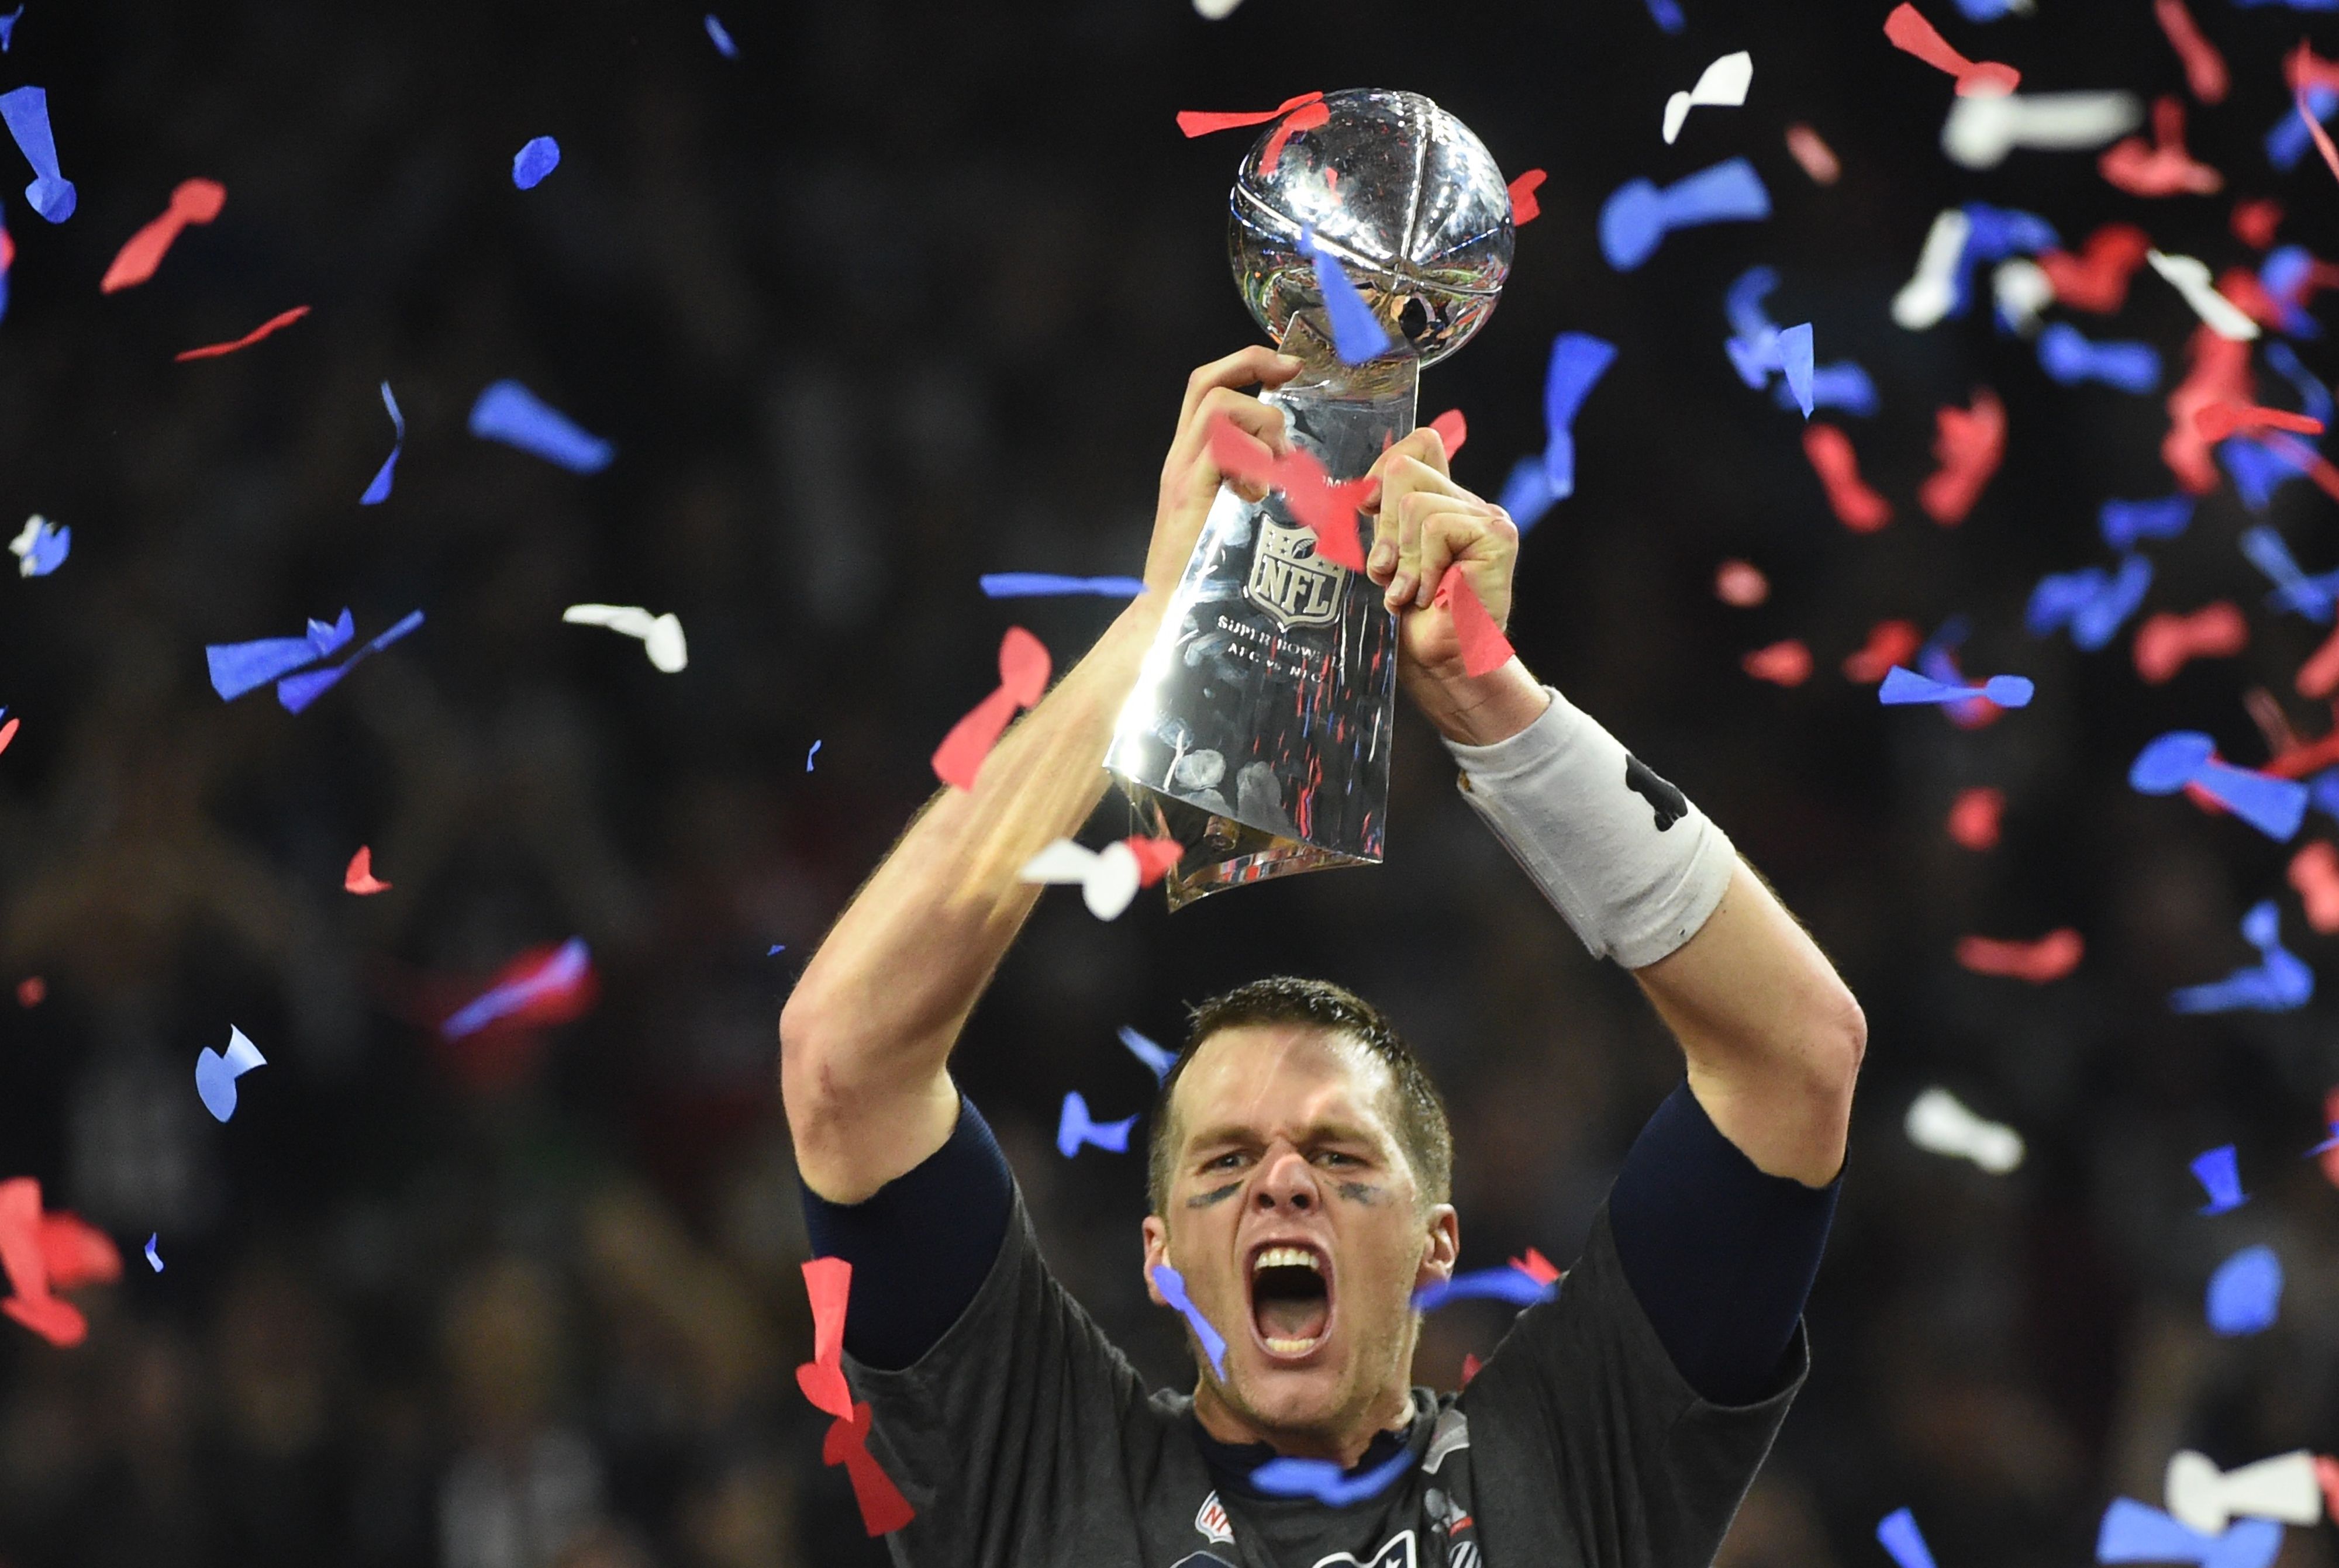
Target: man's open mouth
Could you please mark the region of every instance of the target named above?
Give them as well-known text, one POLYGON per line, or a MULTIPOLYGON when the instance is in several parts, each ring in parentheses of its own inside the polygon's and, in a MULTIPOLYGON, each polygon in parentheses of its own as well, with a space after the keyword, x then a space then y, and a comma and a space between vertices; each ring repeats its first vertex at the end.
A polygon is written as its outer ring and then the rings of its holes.
POLYGON ((1328 1267, 1323 1255, 1310 1246, 1271 1244, 1259 1248, 1252 1257, 1250 1273, 1251 1312, 1259 1343, 1274 1356, 1298 1358, 1311 1353, 1322 1344, 1328 1331, 1332 1305, 1328 1267))

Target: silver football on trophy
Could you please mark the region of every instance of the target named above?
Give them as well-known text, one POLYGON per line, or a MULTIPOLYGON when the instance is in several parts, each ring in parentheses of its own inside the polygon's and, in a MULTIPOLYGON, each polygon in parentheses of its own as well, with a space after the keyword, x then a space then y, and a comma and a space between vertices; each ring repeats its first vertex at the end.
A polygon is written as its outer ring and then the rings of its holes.
POLYGON ((1514 230, 1506 182, 1494 157, 1467 127, 1425 95, 1399 90, 1355 88, 1326 95, 1327 122, 1294 134, 1272 123, 1244 160, 1230 194, 1229 263, 1241 295, 1256 319, 1279 344, 1295 312, 1308 313, 1321 336, 1321 306, 1312 261, 1299 248, 1308 228, 1357 283, 1379 321, 1411 346, 1422 365, 1436 362, 1470 338, 1492 312, 1513 261, 1514 230))
MULTIPOLYGON (((1397 664, 1396 624, 1371 584, 1332 558, 1279 492, 1255 503, 1222 488, 1120 719, 1106 759, 1147 832, 1176 837, 1185 853, 1166 881, 1171 908, 1213 892, 1306 871, 1379 862, 1386 831, 1397 664)), ((1425 96, 1399 90, 1335 92, 1272 122, 1243 161, 1230 196, 1229 258, 1239 290, 1259 324, 1305 369, 1261 399, 1285 414, 1288 436, 1337 482, 1357 478, 1415 425, 1419 370, 1466 342, 1491 314, 1510 267, 1514 237, 1508 191, 1495 161, 1471 132, 1425 96), (1392 340, 1360 363, 1341 361, 1305 237, 1312 232, 1315 251, 1336 259, 1392 340)))

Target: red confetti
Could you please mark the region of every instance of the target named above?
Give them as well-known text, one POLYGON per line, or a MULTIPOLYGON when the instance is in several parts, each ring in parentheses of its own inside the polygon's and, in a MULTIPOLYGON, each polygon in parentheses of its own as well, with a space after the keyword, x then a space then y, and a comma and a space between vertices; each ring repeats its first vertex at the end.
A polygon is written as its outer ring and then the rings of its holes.
POLYGON ((2202 35, 2182 0, 2155 0, 2155 13, 2161 27, 2183 64, 2189 87, 2196 98, 2206 105, 2223 102, 2229 86, 2227 67, 2221 53, 2202 35))
POLYGON ((1121 841, 1130 850, 1140 866, 1140 886, 1151 886, 1168 873, 1182 856, 1185 848, 1174 838, 1131 835, 1121 841))
POLYGON ((2040 985, 2068 975, 2084 957, 2084 941, 2076 930, 2062 927, 2034 942, 2003 941, 1971 935, 1961 938, 1957 948, 1957 962, 1969 971, 1982 975, 2020 979, 2040 985))
POLYGON ((2006 803, 2003 790, 1979 785, 1961 791, 1953 803, 1947 822, 1947 832, 1953 842, 1967 849, 1979 852, 1992 848, 1999 842, 2003 812, 2006 803))
POLYGON ((1335 483, 1314 455, 1297 446, 1278 459, 1264 444, 1220 415, 1213 424, 1209 447, 1212 460, 1223 475, 1282 490, 1293 518, 1316 533, 1318 552, 1329 561, 1360 574, 1365 568, 1365 557, 1357 529, 1357 509, 1373 481, 1363 478, 1335 483))
POLYGON ((1552 1264, 1536 1247, 1529 1247, 1524 1257, 1514 1257, 1508 1260, 1511 1267, 1532 1278, 1539 1285, 1551 1286, 1562 1278, 1564 1272, 1552 1264))
POLYGON ((1292 97, 1270 111, 1256 113, 1179 112, 1176 120, 1180 130, 1189 139, 1221 131, 1281 120, 1263 150, 1259 173, 1270 176, 1277 168, 1282 150, 1293 133, 1328 123, 1328 110, 1319 91, 1292 97))
POLYGON ((1770 586, 1762 572, 1744 560, 1730 559, 1722 563, 1717 569, 1714 583, 1714 593, 1722 602, 1736 607, 1752 607, 1766 601, 1770 592, 1770 586))
POLYGON ((2286 880, 2300 895, 2304 916, 2311 928, 2324 934, 2339 932, 2339 848, 2327 841, 2317 840, 2304 846, 2289 863, 2286 880))
POLYGON ((1535 192, 1547 178, 1546 171, 1538 168, 1526 171, 1509 182, 1507 189, 1515 228, 1527 224, 1540 214, 1540 207, 1535 192))
POLYGON ((1781 641, 1746 654, 1742 660, 1742 668, 1751 676, 1786 687, 1801 685, 1812 673, 1813 658, 1807 646, 1798 638, 1781 641))
POLYGON ((362 896, 389 891, 393 885, 378 880, 372 875, 370 846, 360 846, 350 862, 345 872, 344 887, 348 892, 362 896))
POLYGON ((1939 525, 1957 526, 1969 514, 1980 493, 2002 461, 2006 433, 2005 408, 1994 393, 1986 388, 1977 392, 1969 410, 1946 405, 1936 411, 1938 430, 1933 455, 1942 466, 1920 487, 1920 505, 1939 525))
POLYGON ((1971 61, 1951 47, 1929 21, 1905 1, 1888 15, 1883 28, 1888 40, 1900 49, 1955 77, 1957 95, 2000 95, 2012 93, 2019 84, 2020 72, 2001 63, 1971 61))
POLYGON ((19 981, 15 989, 15 995, 20 1006, 28 1009, 40 1005, 46 996, 46 987, 44 978, 38 976, 30 976, 19 981))
POLYGON ((1480 1369, 1482 1364, 1474 1354, 1466 1352, 1463 1363, 1461 1377, 1461 1386, 1466 1388, 1480 1369))
POLYGON ((2339 468, 2311 448, 2289 434, 2267 433, 2260 438, 2265 445, 2304 470, 2311 481, 2334 498, 2339 498, 2339 468))
MULTIPOLYGON (((4 1268, 13 1293, 0 1303, 0 1311, 61 1348, 78 1345, 86 1337, 87 1321, 77 1307, 53 1296, 47 1241, 47 1224, 42 1214, 38 1181, 28 1177, 0 1181, 0 1270, 4 1268)), ((119 1277, 119 1256, 114 1258, 114 1277, 119 1277)))
POLYGON ((952 727, 932 756, 937 776, 952 787, 972 792, 982 764, 1019 709, 1034 705, 1044 693, 1051 667, 1048 652, 1036 636, 1021 627, 1010 627, 1003 638, 998 656, 1002 685, 952 727))
POLYGON ((1807 458, 1824 486, 1831 507, 1841 524, 1858 533, 1874 532, 1891 521, 1891 505, 1861 479, 1850 439, 1839 428, 1823 420, 1807 424, 1802 441, 1807 458))
POLYGON ((2223 187, 2223 176, 2217 170, 2191 157, 2184 145, 2184 106, 2181 100, 2170 94, 2156 99, 2153 111, 2154 140, 2150 144, 2139 136, 2125 137, 2101 154, 2097 167, 2107 181, 2127 193, 2147 197, 2213 193, 2223 187))
POLYGON ((2148 684, 2165 684, 2193 658, 2228 657, 2241 653, 2248 644, 2248 626, 2241 611, 2229 601, 2216 601, 2186 616, 2165 612, 2152 616, 2138 628, 2132 651, 2138 676, 2148 684))
POLYGON ((2248 343, 2224 338, 2204 324, 2196 327, 2187 344, 2192 364, 2185 380, 2173 390, 2166 404, 2172 425, 2161 446, 2161 456, 2182 488, 2192 494, 2205 494, 2217 487, 2220 474, 2211 457, 2209 444, 2196 427, 2195 417, 2203 409, 2216 402, 2249 403, 2252 393, 2248 343))
POLYGON ((2263 251, 2271 248, 2283 216, 2283 210, 2279 203, 2269 198, 2258 198, 2236 202, 2232 213, 2231 227, 2235 238, 2254 249, 2263 251))
POLYGON ((1832 185, 1841 176, 1841 163, 1827 143, 1809 125, 1798 123, 1788 126, 1785 133, 1786 145, 1791 154, 1811 180, 1821 186, 1832 185))
POLYGON ((2316 56, 2307 40, 2302 38, 2297 46, 2285 57, 2285 82, 2295 91, 2321 87, 2339 91, 2339 60, 2328 60, 2316 56))
POLYGON ((52 1290, 67 1290, 89 1285, 117 1283, 123 1276, 121 1253, 110 1237, 70 1212, 53 1212, 42 1216, 37 1238, 52 1290))
POLYGON ((2153 243, 2147 232, 2131 223, 2108 223, 2094 231, 2077 258, 2057 249, 2039 253, 2038 261, 2052 287, 2058 302, 2073 309, 2105 314, 2116 313, 2124 304, 2132 275, 2143 265, 2153 243))
POLYGON ((1461 409, 1448 409, 1432 420, 1429 427, 1437 433, 1443 445, 1445 454, 1449 461, 1462 449, 1467 439, 1466 420, 1461 409))
POLYGON ((2223 400, 2200 407, 2194 414, 2194 427, 2205 440, 2215 444, 2242 430, 2279 429, 2311 435, 2323 433, 2324 422, 2304 414, 2254 405, 2243 405, 2223 400))
POLYGON ((2300 667, 2295 679, 2295 688, 2301 695, 2318 699, 2331 695, 2334 690, 2339 690, 2339 630, 2335 630, 2300 667))
POLYGON ((208 224, 217 217, 225 202, 225 188, 216 182, 200 178, 184 181, 173 190, 166 212, 140 229, 120 250, 101 281, 101 291, 109 294, 149 281, 177 238, 190 225, 208 224))
POLYGON ((914 1511, 880 1464, 867 1452, 866 1438, 874 1422, 871 1406, 864 1401, 853 1406, 851 1416, 834 1421, 824 1440, 823 1456, 825 1465, 845 1464, 868 1535, 873 1538, 899 1530, 914 1519, 914 1511))
POLYGON ((1879 685, 1893 666, 1904 664, 1922 647, 1922 633, 1913 622, 1895 618, 1877 623, 1871 629, 1864 646, 1844 660, 1841 669, 1846 678, 1858 684, 1879 685))
POLYGON ((814 1258, 801 1265, 814 1320, 814 1360, 796 1366, 798 1386, 814 1407, 843 1421, 852 1418, 854 1405, 842 1369, 843 1336, 853 1269, 850 1262, 838 1257, 814 1258))
POLYGON ((1509 663, 1516 655, 1459 568, 1449 568, 1445 574, 1433 598, 1433 605, 1449 608, 1462 655, 1466 676, 1482 677, 1509 663))
POLYGON ((0 725, 0 752, 5 752, 16 735, 20 723, 19 719, 12 718, 0 725))
POLYGON ((302 305, 280 313, 242 338, 232 341, 209 345, 183 351, 174 357, 176 361, 181 362, 221 357, 252 345, 304 317, 311 310, 310 306, 302 305))

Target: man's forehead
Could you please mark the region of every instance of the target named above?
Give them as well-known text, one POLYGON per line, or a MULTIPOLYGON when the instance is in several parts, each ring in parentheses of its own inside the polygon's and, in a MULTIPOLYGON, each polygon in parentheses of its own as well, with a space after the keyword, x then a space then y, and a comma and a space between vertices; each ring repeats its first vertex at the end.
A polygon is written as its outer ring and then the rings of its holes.
POLYGON ((1336 1123, 1384 1131, 1396 1082, 1389 1065, 1346 1031, 1309 1023, 1240 1025, 1212 1033, 1195 1052, 1173 1089, 1172 1106, 1179 1127, 1188 1131, 1263 1123, 1336 1123))

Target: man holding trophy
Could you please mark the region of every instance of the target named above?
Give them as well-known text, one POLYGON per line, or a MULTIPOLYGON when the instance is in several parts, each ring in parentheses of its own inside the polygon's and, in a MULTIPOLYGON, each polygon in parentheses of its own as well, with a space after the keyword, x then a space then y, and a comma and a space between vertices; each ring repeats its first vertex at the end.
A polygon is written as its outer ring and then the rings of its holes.
POLYGON ((782 1080, 815 1251, 854 1265, 844 1344, 854 1395, 873 1407, 870 1446, 918 1510, 892 1548, 900 1563, 1399 1568, 1526 1564, 1700 1568, 1711 1560, 1804 1374, 1801 1314, 1831 1217, 1865 1026, 1857 1004, 1813 942, 1698 808, 1516 660, 1473 676, 1436 588, 1456 571, 1498 625, 1508 620, 1518 535, 1504 511, 1453 483, 1436 432, 1412 429, 1416 374, 1483 322, 1510 261, 1511 226, 1499 171, 1468 130, 1417 94, 1334 93, 1306 131, 1271 126, 1247 159, 1232 201, 1237 283, 1285 352, 1248 348, 1193 373, 1164 468, 1141 596, 991 754, 972 791, 944 791, 922 814, 824 940, 783 1015, 782 1080), (1460 1247, 1446 1109, 1414 1055, 1370 1003, 1326 982, 1268 979, 1201 1005, 1153 1117, 1143 1265, 1154 1300, 1188 1315, 1199 1373, 1191 1395, 1149 1391, 1047 1268, 999 1148, 946 1066, 957 1035, 1039 895, 1020 868, 1089 819, 1113 771, 1152 829, 1181 843, 1171 902, 1279 874, 1380 858, 1391 702, 1398 684, 1445 738, 1466 797, 1591 952, 1630 968, 1684 1050, 1687 1080, 1653 1115, 1556 1295, 1530 1306, 1458 1395, 1408 1387, 1421 1292, 1452 1276, 1460 1247), (1302 448, 1337 481, 1365 478, 1368 585, 1321 557, 1287 497, 1219 472, 1209 449, 1221 419, 1280 456, 1302 448), (1388 330, 1388 350, 1351 364, 1318 285, 1328 254, 1388 330))

